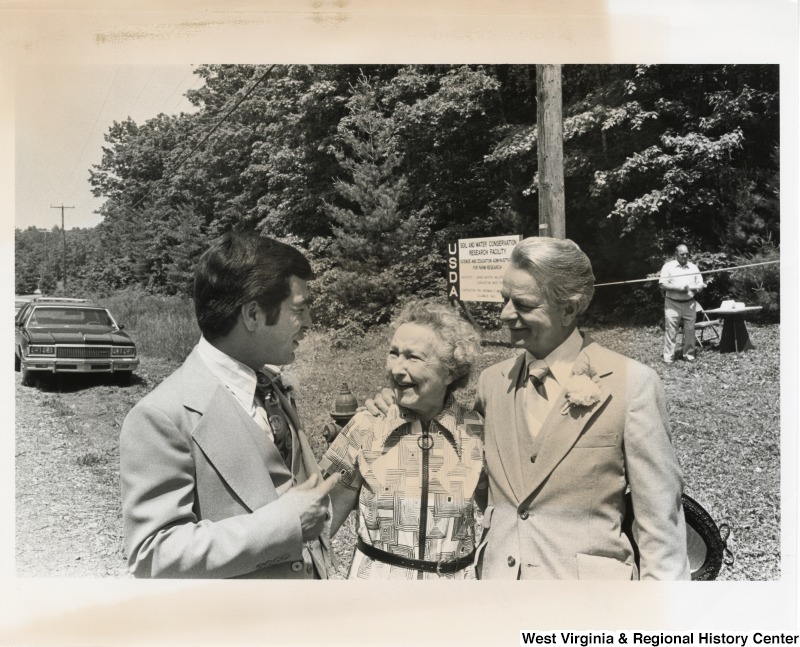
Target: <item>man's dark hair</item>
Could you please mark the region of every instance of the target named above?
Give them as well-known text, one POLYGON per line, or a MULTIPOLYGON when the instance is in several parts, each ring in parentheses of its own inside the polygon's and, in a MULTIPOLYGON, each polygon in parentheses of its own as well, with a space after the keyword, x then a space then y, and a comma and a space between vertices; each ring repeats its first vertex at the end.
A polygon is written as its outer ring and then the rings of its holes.
POLYGON ((301 252, 287 244, 254 234, 228 233, 215 240, 199 259, 194 278, 194 301, 196 318, 201 331, 208 341, 227 335, 234 327, 242 305, 255 300, 267 315, 266 322, 272 326, 279 319, 281 303, 290 295, 290 276, 305 280, 313 279, 313 272, 309 262, 301 252))

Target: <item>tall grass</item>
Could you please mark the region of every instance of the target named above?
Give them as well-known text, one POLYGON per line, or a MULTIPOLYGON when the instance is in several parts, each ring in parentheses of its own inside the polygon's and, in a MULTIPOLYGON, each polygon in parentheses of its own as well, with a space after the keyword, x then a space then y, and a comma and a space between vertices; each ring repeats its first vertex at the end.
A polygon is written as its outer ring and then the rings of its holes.
POLYGON ((196 322, 192 300, 187 297, 150 295, 139 291, 125 290, 106 296, 90 295, 93 301, 108 308, 119 324, 124 326, 136 343, 140 354, 172 360, 180 362, 187 356, 200 337, 200 332, 196 322))

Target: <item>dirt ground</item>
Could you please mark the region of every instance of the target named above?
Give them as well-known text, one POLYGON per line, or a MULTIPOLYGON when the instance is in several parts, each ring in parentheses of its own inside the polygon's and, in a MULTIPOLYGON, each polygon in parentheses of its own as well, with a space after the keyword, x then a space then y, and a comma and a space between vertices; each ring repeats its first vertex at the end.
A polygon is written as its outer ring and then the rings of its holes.
MULTIPOLYGON (((52 378, 41 381, 37 387, 22 387, 19 372, 15 378, 16 400, 16 442, 15 453, 16 525, 15 530, 16 572, 19 577, 130 577, 123 548, 118 467, 119 463, 118 434, 125 416, 132 406, 175 368, 167 362, 147 358, 135 375, 131 386, 123 387, 102 376, 71 376, 69 380, 52 378)), ((333 541, 342 579, 349 567, 354 539, 352 515, 333 541)))
MULTIPOLYGON (((23 387, 16 373, 16 566, 18 576, 129 577, 123 552, 118 469, 118 434, 128 410, 177 366, 165 360, 144 357, 131 385, 123 388, 100 376, 45 380, 36 388, 23 387)), ((674 433, 673 440, 685 476, 687 493, 707 508, 718 522, 730 523, 732 534, 727 546, 736 554, 735 565, 723 567, 718 579, 756 581, 780 579, 780 497, 779 326, 754 326, 750 333, 759 351, 733 356, 706 351, 695 366, 681 362, 666 367, 657 362, 655 366, 665 384, 674 433)), ((324 371, 306 370, 324 353, 332 367, 344 357, 353 362, 346 350, 332 358, 328 340, 310 341, 298 370, 304 388, 303 411, 312 445, 319 456, 327 446, 319 431, 328 417, 332 375, 342 374, 341 367, 324 371)), ((612 348, 620 339, 627 340, 623 353, 645 358, 658 346, 659 331, 620 332, 613 330, 595 332, 597 340, 612 348)), ((339 578, 347 574, 355 540, 353 516, 332 541, 339 563, 339 578)))
MULTIPOLYGON (((96 443, 88 448, 83 438, 85 430, 74 412, 88 400, 87 392, 114 390, 119 388, 100 384, 93 388, 62 393, 51 391, 52 385, 46 385, 43 390, 22 387, 17 373, 16 382, 16 446, 15 450, 16 516, 16 564, 18 576, 127 576, 127 570, 122 549, 121 529, 119 525, 119 496, 109 496, 118 489, 117 456, 114 450, 96 443)), ((102 395, 90 396, 99 402, 102 395)))

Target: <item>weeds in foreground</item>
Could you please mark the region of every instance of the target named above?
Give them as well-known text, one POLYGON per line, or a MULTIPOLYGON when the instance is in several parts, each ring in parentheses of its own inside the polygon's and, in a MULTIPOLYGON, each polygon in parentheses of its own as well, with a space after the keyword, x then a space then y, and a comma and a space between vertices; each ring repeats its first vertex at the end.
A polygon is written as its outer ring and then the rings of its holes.
POLYGON ((107 456, 91 450, 79 455, 76 459, 76 463, 81 466, 89 467, 109 462, 107 456))
POLYGON ((73 434, 77 433, 78 429, 76 418, 76 413, 72 406, 63 401, 61 397, 56 395, 46 397, 43 401, 43 405, 50 408, 56 418, 68 433, 73 434))
POLYGON ((52 410, 56 417, 61 418, 67 418, 74 415, 73 409, 58 396, 56 395, 44 397, 42 404, 48 407, 52 410))

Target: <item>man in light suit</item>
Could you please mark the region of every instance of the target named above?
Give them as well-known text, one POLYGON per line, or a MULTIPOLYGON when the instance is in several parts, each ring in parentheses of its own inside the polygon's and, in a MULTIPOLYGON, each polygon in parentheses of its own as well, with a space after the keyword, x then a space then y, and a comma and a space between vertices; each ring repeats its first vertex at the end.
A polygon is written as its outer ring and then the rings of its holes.
POLYGON ((654 370, 603 347, 577 331, 577 321, 592 299, 594 278, 589 259, 572 241, 538 237, 523 240, 514 250, 503 281, 501 322, 508 328, 513 346, 524 352, 485 370, 478 380, 476 410, 485 415, 485 464, 489 479, 488 503, 483 522, 485 535, 477 557, 480 577, 488 579, 689 579, 685 521, 682 505, 682 475, 671 443, 663 387, 654 370), (641 558, 637 569, 631 540, 623 529, 628 489, 635 513, 633 532, 641 558))
POLYGON ((292 363, 296 349, 311 324, 306 281, 313 277, 308 261, 298 250, 269 238, 231 233, 215 241, 199 260, 194 283, 195 312, 203 336, 181 367, 134 407, 124 421, 120 439, 120 467, 125 546, 131 571, 138 577, 207 578, 247 577, 260 578, 327 578, 330 566, 328 493, 338 479, 322 480, 290 398, 275 372, 264 367, 292 363))

